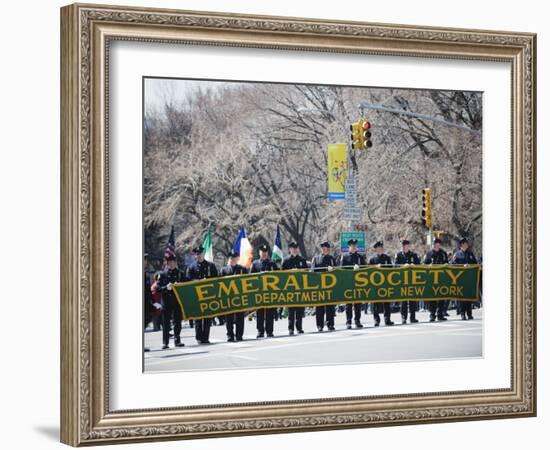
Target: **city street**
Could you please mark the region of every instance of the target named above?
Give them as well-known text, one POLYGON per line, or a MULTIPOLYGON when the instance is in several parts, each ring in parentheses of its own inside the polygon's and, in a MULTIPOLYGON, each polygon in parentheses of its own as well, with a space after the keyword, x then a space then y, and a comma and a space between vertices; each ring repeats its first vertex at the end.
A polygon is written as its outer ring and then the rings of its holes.
POLYGON ((336 330, 332 332, 325 331, 321 333, 316 331, 315 316, 305 316, 304 321, 304 334, 288 336, 287 318, 276 320, 273 338, 256 339, 255 321, 245 320, 244 340, 240 342, 227 342, 225 326, 212 326, 210 337, 211 344, 199 345, 195 342, 194 331, 185 321, 181 336, 185 347, 174 348, 172 339, 170 349, 162 350, 162 332, 148 329, 145 334, 145 346, 151 350, 145 353, 144 368, 146 372, 225 369, 257 368, 291 366, 385 362, 450 358, 473 358, 482 356, 482 309, 474 309, 474 320, 462 321, 455 310, 449 310, 449 321, 429 323, 429 312, 418 312, 419 323, 402 325, 399 313, 391 314, 395 325, 374 327, 372 315, 361 315, 364 328, 347 330, 345 326, 345 313, 337 314, 335 324, 336 330))

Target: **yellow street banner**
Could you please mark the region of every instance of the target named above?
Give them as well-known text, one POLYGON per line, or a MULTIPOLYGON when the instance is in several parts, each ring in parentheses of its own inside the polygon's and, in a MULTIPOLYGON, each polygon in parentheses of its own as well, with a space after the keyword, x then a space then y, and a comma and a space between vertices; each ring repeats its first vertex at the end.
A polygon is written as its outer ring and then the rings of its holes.
POLYGON ((398 267, 371 266, 354 270, 340 268, 324 272, 314 272, 306 270, 290 270, 238 275, 200 280, 174 284, 174 289, 184 317, 188 319, 199 319, 235 312, 266 308, 297 306, 312 306, 364 302, 392 302, 410 300, 436 301, 441 300, 477 301, 479 297, 480 265, 461 266, 447 265, 412 265, 398 267))
POLYGON ((328 165, 328 200, 343 200, 345 197, 345 179, 347 171, 347 144, 339 143, 334 144, 328 144, 328 159, 327 157, 328 165))

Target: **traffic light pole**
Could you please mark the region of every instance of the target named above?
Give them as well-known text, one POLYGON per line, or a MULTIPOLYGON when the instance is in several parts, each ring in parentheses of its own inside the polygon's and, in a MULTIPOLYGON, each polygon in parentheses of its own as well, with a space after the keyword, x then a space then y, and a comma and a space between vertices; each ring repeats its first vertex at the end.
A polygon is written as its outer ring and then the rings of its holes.
POLYGON ((460 129, 477 135, 482 135, 481 130, 473 129, 469 127, 451 122, 446 121, 437 117, 432 116, 413 112, 409 111, 401 110, 363 102, 359 104, 360 111, 362 111, 366 108, 367 109, 390 113, 398 115, 402 115, 430 121, 444 126, 460 129))

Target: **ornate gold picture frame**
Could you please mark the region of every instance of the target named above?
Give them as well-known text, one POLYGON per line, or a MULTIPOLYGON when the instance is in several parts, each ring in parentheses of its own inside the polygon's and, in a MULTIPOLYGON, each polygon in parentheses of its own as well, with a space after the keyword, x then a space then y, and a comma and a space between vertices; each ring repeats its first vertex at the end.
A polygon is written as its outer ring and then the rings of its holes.
POLYGON ((183 439, 438 422, 535 416, 536 410, 536 134, 535 126, 536 35, 528 33, 438 28, 234 14, 75 4, 61 9, 61 371, 61 441, 74 446, 172 439, 183 439), (511 386, 507 389, 321 399, 217 405, 116 411, 109 407, 108 260, 109 254, 108 223, 109 148, 108 73, 110 44, 118 40, 166 43, 198 43, 207 45, 414 57, 506 62, 511 64, 512 132, 512 233, 510 245, 512 258, 511 341, 511 386))

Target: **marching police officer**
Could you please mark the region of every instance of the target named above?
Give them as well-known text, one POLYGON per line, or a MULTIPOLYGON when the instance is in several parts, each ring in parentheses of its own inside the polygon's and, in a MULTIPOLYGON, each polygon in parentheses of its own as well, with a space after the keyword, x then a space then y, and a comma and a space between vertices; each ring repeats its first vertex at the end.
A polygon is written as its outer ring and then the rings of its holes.
MULTIPOLYGON (((306 259, 299 254, 299 245, 295 242, 290 242, 289 247, 290 255, 284 258, 282 264, 282 270, 303 269, 307 269, 308 267, 306 259)), ((304 333, 302 325, 302 321, 304 316, 305 307, 288 307, 288 325, 289 335, 294 335, 294 327, 299 334, 304 333)))
MULTIPOLYGON (((331 244, 327 241, 325 241, 320 244, 321 250, 321 254, 317 255, 312 259, 311 266, 312 270, 316 272, 327 271, 331 271, 337 264, 336 259, 330 253, 331 244)), ((329 331, 334 331, 335 305, 316 306, 316 323, 318 331, 322 333, 326 320, 326 324, 329 331)))
MULTIPOLYGON (((195 259, 194 263, 189 266, 187 270, 187 278, 190 280, 199 280, 209 278, 218 277, 218 272, 216 266, 204 258, 204 249, 201 245, 197 247, 193 248, 192 252, 195 259)), ((194 322, 195 333, 196 339, 199 344, 209 344, 209 338, 211 322, 212 318, 205 318, 201 319, 196 319, 194 322)))
MULTIPOLYGON (((433 248, 425 255, 424 264, 448 264, 448 259, 446 251, 441 248, 441 239, 436 238, 433 244, 433 248)), ((437 320, 442 321, 448 320, 445 315, 446 300, 439 300, 437 301, 432 301, 428 302, 428 306, 430 313, 430 322, 434 322, 437 314, 437 320)))
MULTIPOLYGON (((359 269, 360 266, 366 266, 366 260, 364 256, 358 253, 357 248, 358 239, 350 239, 348 242, 349 252, 343 256, 340 263, 341 267, 351 267, 355 270, 359 269)), ((347 329, 351 329, 352 316, 353 317, 356 328, 364 328, 360 321, 362 304, 360 303, 350 303, 346 305, 346 323, 347 329)))
POLYGON ((170 331, 171 327, 170 322, 173 317, 174 324, 174 343, 175 347, 180 347, 184 346, 180 339, 182 315, 181 309, 174 292, 172 284, 187 281, 184 272, 178 268, 177 263, 176 254, 172 251, 167 251, 165 255, 166 264, 166 268, 161 274, 156 288, 160 291, 162 298, 163 344, 162 349, 168 349, 169 345, 170 331))
MULTIPOLYGON (((152 320, 153 311, 154 309, 151 288, 151 283, 149 274, 147 270, 147 260, 148 254, 144 252, 144 293, 143 291, 144 307, 143 311, 144 319, 144 331, 152 320)), ((144 352, 149 352, 150 348, 144 347, 144 352)))
MULTIPOLYGON (((228 342, 241 341, 243 340, 245 312, 240 312, 230 313, 225 316, 228 342)), ((221 276, 230 276, 248 273, 247 269, 237 263, 240 255, 232 250, 228 255, 229 259, 228 264, 221 269, 221 276)))
MULTIPOLYGON (((420 260, 417 254, 410 250, 410 241, 405 239, 401 241, 402 247, 402 251, 398 252, 396 256, 395 263, 399 265, 410 264, 420 264, 420 260)), ((418 321, 416 318, 416 312, 418 308, 418 301, 401 301, 401 310, 402 324, 406 324, 409 311, 410 309, 410 323, 417 323, 418 321)))
MULTIPOLYGON (((477 264, 477 260, 473 253, 469 248, 469 243, 466 238, 462 238, 459 242, 459 248, 453 256, 452 261, 453 264, 467 265, 472 264, 477 264)), ((462 320, 473 320, 472 309, 472 301, 459 301, 458 303, 461 316, 462 320)))
MULTIPOLYGON (((376 303, 372 303, 372 307, 375 327, 378 327, 380 324, 380 312, 384 311, 383 312, 384 316, 384 321, 386 326, 391 326, 395 324, 391 319, 391 302, 385 302, 381 303, 377 302, 376 303)), ((378 241, 373 245, 376 255, 370 258, 369 265, 383 265, 387 266, 392 264, 391 257, 384 253, 384 245, 382 241, 378 241)))
MULTIPOLYGON (((273 337, 274 316, 276 312, 276 308, 260 308, 256 310, 257 334, 257 338, 263 338, 266 333, 268 337, 273 337)), ((276 263, 270 259, 268 254, 269 250, 268 245, 261 245, 259 248, 259 259, 254 261, 250 270, 250 273, 259 273, 269 271, 275 271, 279 269, 276 263)))

